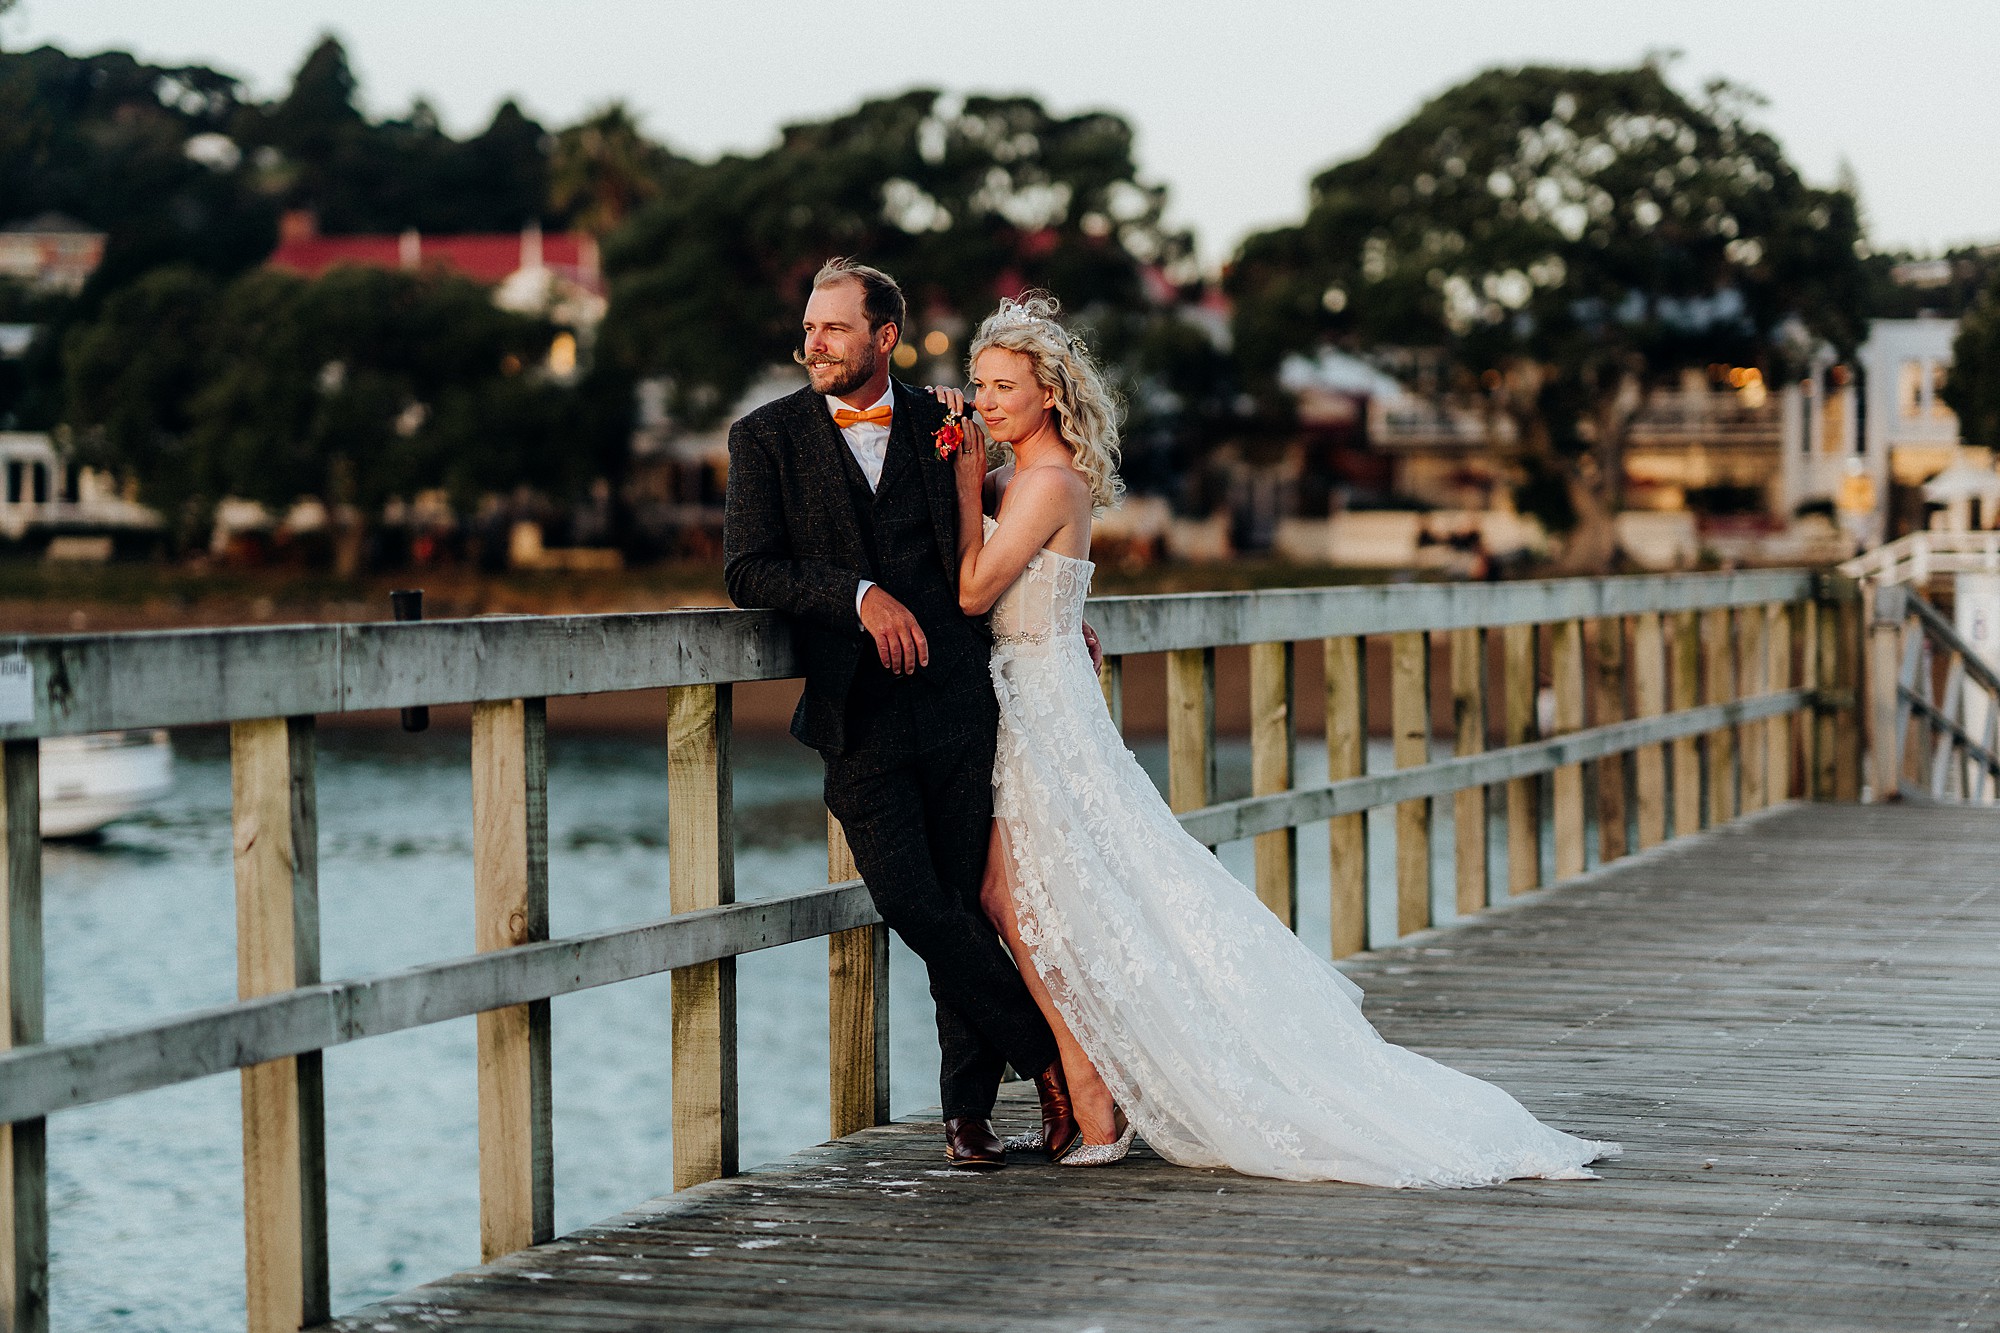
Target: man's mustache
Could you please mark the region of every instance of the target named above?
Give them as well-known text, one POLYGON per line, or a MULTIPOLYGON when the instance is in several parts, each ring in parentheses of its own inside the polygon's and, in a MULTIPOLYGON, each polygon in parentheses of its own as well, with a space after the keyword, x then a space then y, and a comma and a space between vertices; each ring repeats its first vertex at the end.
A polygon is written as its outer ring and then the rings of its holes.
POLYGON ((846 364, 844 360, 822 356, 809 358, 802 350, 795 350, 792 354, 792 358, 798 365, 810 367, 814 365, 831 365, 835 366, 846 364))

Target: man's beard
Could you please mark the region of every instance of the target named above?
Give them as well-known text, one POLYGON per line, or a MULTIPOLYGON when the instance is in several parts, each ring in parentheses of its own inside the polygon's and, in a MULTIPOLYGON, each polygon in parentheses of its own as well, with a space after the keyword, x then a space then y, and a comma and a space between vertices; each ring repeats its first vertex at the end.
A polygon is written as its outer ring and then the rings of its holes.
POLYGON ((808 374, 816 391, 826 396, 844 397, 864 387, 875 376, 881 361, 871 344, 854 359, 839 362, 827 361, 817 364, 807 363, 808 374), (829 375, 833 377, 822 384, 821 375, 829 375))

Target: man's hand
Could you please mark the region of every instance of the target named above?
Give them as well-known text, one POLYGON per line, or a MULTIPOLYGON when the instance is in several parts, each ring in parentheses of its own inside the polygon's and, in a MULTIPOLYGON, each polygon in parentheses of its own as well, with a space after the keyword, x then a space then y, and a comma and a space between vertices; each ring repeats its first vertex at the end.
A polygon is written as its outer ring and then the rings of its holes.
POLYGON ((878 585, 870 588, 864 596, 860 609, 860 618, 864 628, 872 636, 882 665, 894 674, 907 675, 928 664, 928 642, 916 618, 905 606, 878 585))
POLYGON ((1102 672, 1103 652, 1097 636, 1093 628, 1087 622, 1083 622, 1081 632, 1094 669, 1102 672))

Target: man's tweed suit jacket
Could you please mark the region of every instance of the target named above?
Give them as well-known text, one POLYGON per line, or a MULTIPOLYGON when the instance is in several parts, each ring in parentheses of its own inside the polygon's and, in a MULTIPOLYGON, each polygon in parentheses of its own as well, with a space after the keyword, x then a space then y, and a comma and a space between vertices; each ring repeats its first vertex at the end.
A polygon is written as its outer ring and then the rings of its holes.
MULTIPOLYGON (((737 606, 774 608, 793 617, 806 686, 791 726, 793 736, 824 753, 840 754, 846 747, 846 700, 862 653, 876 650, 858 618, 854 597, 861 577, 875 578, 843 457, 848 449, 821 395, 809 387, 752 411, 731 427, 725 529, 725 582, 737 606)), ((894 401, 888 470, 900 449, 918 468, 930 511, 939 561, 950 577, 956 578, 958 512, 953 463, 937 458, 931 437, 943 423, 944 409, 932 396, 893 380, 894 401)))

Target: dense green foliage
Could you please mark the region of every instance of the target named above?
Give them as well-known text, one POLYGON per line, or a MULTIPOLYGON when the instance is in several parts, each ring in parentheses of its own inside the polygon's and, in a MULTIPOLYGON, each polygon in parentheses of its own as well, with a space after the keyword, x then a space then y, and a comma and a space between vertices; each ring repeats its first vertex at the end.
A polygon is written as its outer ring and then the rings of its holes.
MULTIPOLYGON (((1991 272, 1991 255, 1954 253, 1945 282, 1914 290, 1885 255, 1864 258, 1853 193, 1809 187, 1750 116, 1751 99, 1724 84, 1687 99, 1651 64, 1628 70, 1495 69, 1440 95, 1365 154, 1317 176, 1303 221, 1246 239, 1224 278, 1235 308, 1232 345, 1222 346, 1176 305, 1201 290, 1189 236, 1164 222, 1166 189, 1139 176, 1130 124, 1108 111, 1058 117, 1030 97, 963 97, 919 89, 786 129, 769 150, 695 163, 654 141, 618 102, 551 133, 507 101, 479 133, 454 139, 424 103, 382 120, 364 115, 344 50, 329 37, 310 50, 285 96, 261 103, 214 69, 149 65, 124 54, 0 53, 0 224, 58 211, 109 233, 106 261, 78 297, 34 295, 0 281, 0 319, 43 329, 25 358, 0 362, 0 428, 68 426, 71 449, 127 475, 194 540, 209 504, 230 493, 281 505, 308 494, 374 511, 385 498, 445 486, 464 504, 524 486, 560 498, 625 469, 633 379, 661 375, 681 425, 716 424, 764 370, 789 358, 809 277, 827 256, 852 254, 897 274, 912 299, 906 345, 944 334, 945 350, 902 370, 920 379, 957 377, 966 332, 998 297, 1041 286, 1060 296, 1128 403, 1126 471, 1136 490, 1169 490, 1209 446, 1234 437, 1268 453, 1288 439, 1289 401, 1275 381, 1285 357, 1320 347, 1441 350, 1452 384, 1512 415, 1535 463, 1524 496, 1553 518, 1602 519, 1616 503, 1624 431, 1646 395, 1691 365, 1759 365, 1777 383, 1819 338, 1851 350, 1868 315, 1963 310, 1991 272), (535 372, 553 331, 542 321, 497 311, 480 287, 436 275, 338 271, 313 283, 260 269, 287 209, 311 210, 325 233, 511 231, 532 220, 602 236, 613 302, 582 378, 567 385, 535 372)), ((1994 294, 1967 321, 1953 396, 1972 438, 1994 439, 1994 294)))
POLYGON ((85 448, 137 477, 148 500, 198 530, 208 501, 233 494, 282 506, 305 494, 374 511, 388 498, 446 486, 467 506, 481 493, 527 484, 553 494, 575 494, 616 463, 590 450, 583 395, 526 373, 545 352, 551 332, 541 321, 495 309, 482 286, 450 276, 342 267, 315 282, 265 269, 222 284, 190 268, 160 269, 108 299, 99 318, 72 331, 66 351, 70 397, 85 448))
POLYGON ((1958 416, 1964 441, 1969 444, 2000 450, 2000 275, 1995 276, 1974 306, 1963 315, 1953 350, 1953 366, 1943 392, 1944 401, 1958 416))
POLYGON ((1857 252, 1859 217, 1851 194, 1807 186, 1770 136, 1749 123, 1750 98, 1723 84, 1691 103, 1650 64, 1623 71, 1533 68, 1491 70, 1438 96, 1366 154, 1317 176, 1303 223, 1248 238, 1229 274, 1239 352, 1250 375, 1265 386, 1285 354, 1329 340, 1363 346, 1444 347, 1467 385, 1484 382, 1516 418, 1533 452, 1564 469, 1600 507, 1615 503, 1624 427, 1646 393, 1687 367, 1729 362, 1786 374, 1816 336, 1846 351, 1862 338, 1865 282, 1857 252))
POLYGON ((605 349, 633 372, 671 376, 675 412, 694 422, 714 420, 765 366, 783 362, 797 344, 797 322, 811 275, 829 255, 856 255, 896 275, 910 298, 914 323, 933 317, 977 319, 1001 296, 1034 286, 1056 291, 1073 313, 1101 319, 1139 311, 1147 304, 1140 269, 1150 263, 1189 278, 1189 238, 1162 225, 1165 190, 1138 181, 1130 125, 1108 112, 1056 118, 1031 98, 969 98, 960 103, 920 90, 873 102, 829 121, 788 126, 775 148, 755 157, 732 156, 674 175, 667 189, 613 238, 606 261, 615 283, 605 349))

